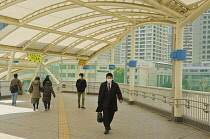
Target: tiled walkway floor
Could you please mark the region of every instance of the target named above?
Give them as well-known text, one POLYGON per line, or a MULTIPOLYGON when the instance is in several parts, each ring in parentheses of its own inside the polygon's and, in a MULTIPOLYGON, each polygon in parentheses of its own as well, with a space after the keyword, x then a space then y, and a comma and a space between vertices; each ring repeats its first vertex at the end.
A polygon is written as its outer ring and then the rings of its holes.
MULTIPOLYGON (((95 111, 97 103, 97 96, 92 96, 90 95, 86 96, 86 109, 77 109, 77 94, 61 94, 63 97, 66 110, 66 114, 69 126, 68 125, 71 139, 210 139, 210 133, 181 124, 171 123, 168 119, 134 105, 129 105, 125 102, 119 105, 119 111, 115 115, 114 119, 112 123, 112 129, 108 135, 103 135, 104 129, 103 124, 96 122, 96 115, 95 111)), ((39 111, 34 112, 30 103, 30 95, 23 95, 18 98, 19 101, 16 107, 10 105, 10 101, 4 100, 0 100, 0 139, 24 139, 57 139, 59 136, 59 117, 59 105, 58 107, 59 94, 54 100, 52 97, 53 108, 48 112, 43 111, 43 104, 40 99, 40 106, 39 111)))

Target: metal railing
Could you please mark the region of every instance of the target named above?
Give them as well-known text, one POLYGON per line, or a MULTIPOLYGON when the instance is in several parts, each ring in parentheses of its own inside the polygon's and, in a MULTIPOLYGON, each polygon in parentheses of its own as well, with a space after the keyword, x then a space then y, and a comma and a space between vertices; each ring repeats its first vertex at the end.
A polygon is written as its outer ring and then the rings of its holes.
MULTIPOLYGON (((129 84, 119 84, 122 93, 124 98, 129 99, 129 95, 133 95, 134 99, 134 102, 138 102, 145 105, 171 113, 172 109, 171 105, 172 106, 177 106, 176 103, 177 100, 172 97, 172 89, 170 88, 155 87, 147 86, 134 86, 134 90, 130 90, 129 88, 129 84)), ((187 90, 183 90, 183 98, 181 99, 182 105, 181 103, 183 113, 183 117, 185 117, 193 120, 199 122, 210 125, 210 93, 206 92, 193 91, 187 90)), ((77 92, 76 91, 76 85, 75 87, 76 82, 74 81, 66 81, 61 83, 60 82, 59 88, 60 92, 65 91, 77 92)), ((100 82, 88 82, 87 84, 86 92, 90 93, 94 93, 97 94, 99 90, 100 84, 100 82)))
POLYGON ((185 102, 184 103, 183 112, 183 116, 185 116, 197 121, 199 121, 210 125, 209 108, 210 97, 210 93, 206 92, 202 92, 194 91, 183 90, 183 98, 185 102))

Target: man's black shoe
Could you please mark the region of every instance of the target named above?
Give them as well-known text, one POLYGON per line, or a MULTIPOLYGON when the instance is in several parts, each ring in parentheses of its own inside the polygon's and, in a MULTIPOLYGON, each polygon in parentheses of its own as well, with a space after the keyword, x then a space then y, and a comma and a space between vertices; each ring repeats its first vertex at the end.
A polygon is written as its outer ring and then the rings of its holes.
POLYGON ((80 106, 77 107, 80 108, 80 106))
POLYGON ((84 109, 86 108, 84 107, 80 107, 84 109))
POLYGON ((109 130, 105 130, 104 134, 108 134, 109 132, 109 130))

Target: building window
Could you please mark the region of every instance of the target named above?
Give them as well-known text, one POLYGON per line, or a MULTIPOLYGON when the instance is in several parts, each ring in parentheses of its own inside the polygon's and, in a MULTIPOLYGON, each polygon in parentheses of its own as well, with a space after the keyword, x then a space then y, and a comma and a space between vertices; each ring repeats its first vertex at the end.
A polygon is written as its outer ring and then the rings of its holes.
POLYGON ((200 70, 200 72, 208 72, 208 70, 206 69, 204 70, 200 70))
POLYGON ((202 46, 203 49, 206 49, 206 46, 202 46))
POLYGON ((77 67, 74 65, 68 65, 68 69, 75 69, 77 67))
POLYGON ((107 69, 107 67, 100 67, 100 69, 107 69))
POLYGON ((66 65, 60 65, 60 69, 66 69, 66 65))
POLYGON ((60 77, 66 77, 66 73, 60 73, 60 77))
POLYGON ((68 77, 75 77, 75 73, 68 73, 68 77))

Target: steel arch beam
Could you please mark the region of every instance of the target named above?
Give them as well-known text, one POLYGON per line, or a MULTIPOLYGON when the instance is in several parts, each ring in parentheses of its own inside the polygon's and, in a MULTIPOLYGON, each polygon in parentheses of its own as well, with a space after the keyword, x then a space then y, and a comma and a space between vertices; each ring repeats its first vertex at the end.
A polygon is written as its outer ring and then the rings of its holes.
MULTIPOLYGON (((92 48, 98 45, 99 44, 101 43, 95 42, 87 46, 83 49, 79 51, 76 55, 79 56, 87 51, 92 48)), ((108 40, 114 38, 118 36, 120 36, 118 35, 122 33, 122 31, 118 31, 120 32, 117 32, 113 34, 109 35, 105 37, 107 41, 108 40)))
POLYGON ((0 5, 0 11, 7 8, 8 7, 9 7, 18 3, 20 3, 26 0, 5 0, 1 2, 0 5))
POLYGON ((63 61, 68 61, 75 60, 79 60, 76 58, 74 59, 65 59, 54 61, 50 63, 44 65, 46 66, 56 63, 63 61))
POLYGON ((39 33, 32 38, 21 46, 22 50, 26 50, 29 46, 40 39, 50 33, 46 32, 41 32, 39 33))
POLYGON ((205 1, 207 2, 201 3, 203 4, 199 7, 193 12, 188 16, 178 23, 178 26, 182 27, 183 26, 184 26, 189 23, 190 23, 200 16, 202 14, 207 11, 210 7, 210 0, 205 1))
MULTIPOLYGON (((0 45, 0 49, 1 49, 9 51, 21 52, 26 53, 32 53, 45 55, 54 56, 58 56, 69 57, 73 58, 71 57, 76 58, 78 57, 76 55, 68 54, 63 54, 59 52, 56 52, 50 51, 46 53, 45 53, 42 51, 36 49, 32 49, 30 48, 29 50, 29 48, 25 50, 20 49, 22 48, 6 45, 0 45)), ((87 56, 82 56, 85 57, 87 56)))
POLYGON ((141 4, 137 4, 124 2, 111 2, 105 1, 103 2, 99 1, 101 2, 95 2, 89 3, 93 6, 114 6, 112 5, 119 7, 123 7, 133 9, 137 9, 144 10, 150 12, 155 12, 155 13, 171 17, 174 17, 172 16, 168 13, 167 13, 160 11, 157 9, 150 6, 145 5, 141 4))
MULTIPOLYGON (((52 42, 47 46, 44 48, 44 52, 46 52, 53 47, 64 40, 70 37, 67 36, 62 36, 58 38, 52 42)), ((94 37, 98 35, 95 35, 91 34, 93 35, 88 35, 88 37, 94 37)), ((77 34, 76 33, 78 33, 82 30, 77 30, 77 32, 70 32, 73 33, 77 34)), ((104 25, 102 24, 107 22, 104 22, 102 23, 98 22, 100 23, 96 25, 104 25)), ((74 45, 70 47, 70 49, 74 47, 77 45, 74 45)), ((85 41, 87 40, 81 40, 80 44, 81 43, 85 41)), ((116 30, 117 29, 119 28, 116 28, 116 25, 115 25, 111 27, 115 27, 116 30)), ((64 51, 64 55, 65 53, 65 52, 69 50, 69 49, 66 49, 66 51, 64 51)), ((91 26, 92 26, 93 23, 90 23, 91 26)), ((87 28, 91 28, 92 27, 87 27, 87 28)), ((85 27, 88 25, 84 25, 85 27)), ((112 20, 111 23, 113 23, 112 20)), ((109 28, 108 26, 107 28, 109 28)), ((69 48, 69 45, 68 46, 69 48)))
POLYGON ((83 31, 93 28, 100 26, 109 24, 121 22, 117 19, 115 18, 107 18, 109 19, 105 19, 97 21, 92 22, 79 27, 69 32, 72 33, 77 34, 83 31))
MULTIPOLYGON (((31 71, 26 69, 25 70, 23 69, 19 69, 17 70, 12 72, 12 74, 17 73, 23 72, 26 71, 31 71)), ((2 76, 1 80, 6 79, 6 76, 8 75, 3 75, 5 76, 2 76)))
MULTIPOLYGON (((134 21, 130 20, 130 19, 120 15, 117 15, 104 9, 97 7, 93 6, 93 4, 89 2, 87 3, 81 2, 83 1, 75 0, 67 0, 70 1, 78 5, 91 9, 105 14, 118 18, 121 20, 128 22, 135 23, 134 21)), ((108 1, 107 2, 108 4, 108 1)))
POLYGON ((45 53, 50 49, 59 43, 68 38, 70 37, 68 36, 61 36, 59 37, 52 42, 43 49, 45 53))
MULTIPOLYGON (((69 45, 60 52, 63 54, 64 54, 68 51, 73 48, 77 45, 81 43, 87 41, 83 39, 79 39, 77 40, 71 44, 69 45)), ((95 31, 95 32, 87 36, 93 37, 98 36, 99 33, 101 33, 103 32, 101 32, 95 31)), ((117 25, 113 26, 113 29, 115 26, 117 25)), ((105 33, 104 31, 103 34, 104 33, 105 33)), ((118 23, 118 25, 119 25, 119 24, 118 23)), ((125 28, 125 27, 124 26, 124 28, 125 28)), ((108 30, 108 32, 109 32, 109 31, 108 30)))
POLYGON ((68 33, 60 31, 48 29, 48 28, 33 26, 35 25, 24 24, 26 25, 20 25, 17 19, 12 18, 8 17, 7 17, 0 15, 0 21, 6 23, 10 24, 27 28, 41 31, 45 32, 54 33, 56 34, 69 36, 77 38, 81 38, 94 41, 98 41, 104 43, 111 43, 109 42, 104 42, 101 40, 93 38, 89 38, 85 36, 82 36, 68 33))
POLYGON ((135 4, 124 2, 107 2, 109 1, 103 2, 92 2, 84 3, 80 1, 76 0, 68 0, 73 2, 77 4, 75 4, 73 4, 67 1, 51 5, 38 10, 26 16, 19 20, 21 24, 26 24, 34 20, 49 14, 57 12, 63 10, 65 10, 73 8, 77 8, 81 6, 83 6, 100 12, 104 14, 112 16, 128 22, 128 21, 134 23, 134 21, 130 19, 120 15, 114 14, 114 13, 104 9, 96 7, 94 6, 105 6, 103 5, 110 6, 116 5, 120 6, 133 9, 138 9, 150 11, 162 14, 163 15, 171 16, 171 14, 165 13, 158 10, 149 6, 137 4, 135 4))
MULTIPOLYGON (((104 15, 102 14, 100 14, 96 12, 91 12, 87 13, 76 16, 69 18, 55 24, 48 28, 54 30, 55 30, 62 27, 67 25, 70 24, 86 19, 92 18, 104 15)), ((29 46, 35 42, 48 34, 50 33, 46 32, 42 32, 36 35, 31 39, 22 45, 21 47, 23 47, 23 51, 24 50, 29 47, 31 47, 29 46)))
POLYGON ((26 24, 34 20, 49 14, 64 10, 73 8, 77 8, 81 6, 79 6, 71 3, 72 2, 65 1, 63 2, 62 2, 51 5, 48 6, 38 10, 28 15, 27 15, 21 19, 19 20, 21 24, 26 24))
POLYGON ((174 11, 163 4, 154 0, 138 0, 136 1, 140 1, 150 5, 157 9, 161 10, 162 12, 167 13, 173 17, 178 19, 183 18, 183 14, 182 16, 181 14, 174 11))

